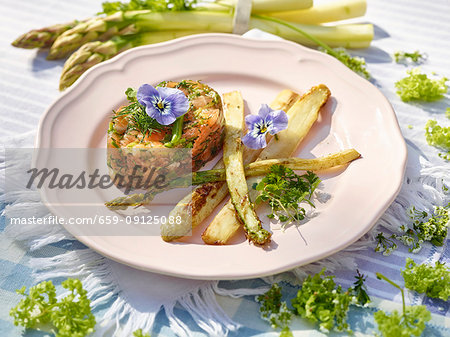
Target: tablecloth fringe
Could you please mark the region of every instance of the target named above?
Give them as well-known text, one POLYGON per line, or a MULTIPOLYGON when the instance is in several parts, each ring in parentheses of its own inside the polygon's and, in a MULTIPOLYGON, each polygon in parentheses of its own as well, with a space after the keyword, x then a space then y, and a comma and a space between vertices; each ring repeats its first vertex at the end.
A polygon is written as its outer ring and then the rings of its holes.
MULTIPOLYGON (((61 277, 75 277, 81 279, 92 301, 93 310, 103 304, 108 303, 109 308, 100 320, 97 329, 96 336, 102 336, 113 331, 114 336, 131 336, 134 330, 141 328, 145 331, 150 331, 154 324, 157 313, 163 308, 168 318, 172 331, 178 336, 190 336, 192 332, 174 310, 177 305, 189 312, 196 324, 210 336, 224 336, 229 331, 235 330, 240 326, 228 317, 216 301, 215 294, 237 297, 248 295, 255 295, 263 292, 268 288, 248 289, 221 289, 217 282, 208 282, 168 303, 164 303, 146 312, 142 312, 130 306, 121 295, 121 291, 113 276, 107 259, 89 249, 83 248, 63 253, 49 258, 32 258, 30 263, 37 281, 61 277)), ((429 209, 434 205, 443 203, 448 197, 444 192, 444 183, 448 178, 444 167, 433 167, 425 165, 416 176, 407 176, 399 195, 373 229, 359 240, 342 251, 329 257, 283 274, 263 278, 268 284, 284 280, 291 281, 296 284, 308 274, 316 273, 324 267, 331 272, 341 269, 355 269, 356 265, 352 252, 364 249, 373 244, 374 238, 381 227, 395 232, 408 219, 405 211, 411 204, 420 209, 429 209)), ((5 231, 7 235, 27 243, 32 251, 62 241, 75 239, 58 224, 42 226, 17 224, 9 224, 5 231)), ((40 201, 39 192, 27 190, 22 192, 4 193, 2 201, 8 204, 5 208, 4 215, 11 217, 50 216, 49 212, 40 201)))

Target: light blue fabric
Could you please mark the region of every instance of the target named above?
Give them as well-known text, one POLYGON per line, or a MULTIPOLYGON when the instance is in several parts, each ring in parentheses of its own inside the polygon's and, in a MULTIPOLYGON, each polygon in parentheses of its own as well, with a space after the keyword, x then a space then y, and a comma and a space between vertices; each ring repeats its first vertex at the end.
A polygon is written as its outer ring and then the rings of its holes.
MULTIPOLYGON (((420 104, 406 104, 401 102, 395 94, 394 82, 405 76, 406 67, 392 63, 390 56, 396 50, 412 51, 418 49, 428 54, 428 61, 421 67, 427 72, 435 71, 450 78, 450 50, 447 45, 450 40, 449 2, 444 0, 429 2, 401 0, 397 1, 381 0, 369 2, 368 12, 364 20, 375 24, 375 40, 369 50, 354 52, 365 57, 374 78, 373 82, 390 100, 396 111, 400 126, 408 144, 409 158, 407 173, 418 169, 420 156, 426 158, 430 164, 446 167, 450 173, 450 165, 437 156, 437 151, 425 143, 423 128, 429 118, 437 119, 442 125, 449 125, 444 115, 445 108, 450 106, 448 98, 438 103, 420 104)), ((0 16, 2 32, 0 36, 0 77, 1 139, 30 132, 36 129, 39 118, 46 108, 58 95, 58 81, 63 61, 45 61, 46 53, 14 48, 10 46, 11 41, 19 35, 33 28, 89 17, 100 9, 101 0, 60 1, 56 0, 22 0, 18 1, 0 0, 0 16)), ((46 246, 34 252, 28 252, 25 245, 0 235, 0 336, 21 336, 21 328, 14 327, 8 313, 21 297, 14 292, 23 286, 29 287, 35 284, 28 262, 30 257, 50 257, 68 250, 87 249, 77 241, 66 241, 46 246)), ((404 246, 387 258, 373 251, 374 246, 367 249, 354 254, 359 270, 368 276, 367 284, 370 295, 399 303, 400 299, 396 289, 377 279, 374 274, 377 270, 401 284, 400 269, 404 268, 406 257, 410 255, 404 246)), ((258 308, 253 296, 240 299, 218 298, 226 312, 244 327, 228 336, 261 336, 273 330, 268 325, 259 319, 258 308)), ((375 327, 372 316, 374 309, 351 308, 349 319, 352 329, 371 335, 375 327)), ((427 245, 415 258, 424 261, 432 257, 438 257, 442 262, 450 263, 450 252, 448 239, 445 247, 437 249, 427 245)), ((417 304, 423 301, 432 313, 442 317, 450 317, 450 303, 416 296, 413 300, 417 304)), ((450 336, 450 329, 447 321, 437 319, 427 326, 424 336, 450 336)), ((164 313, 160 312, 151 336, 173 336, 164 313)), ((260 279, 235 282, 221 282, 222 287, 255 287, 264 284, 260 279)), ((195 336, 204 336, 202 330, 194 324, 189 313, 179 310, 178 314, 192 330, 195 336)), ((338 271, 336 281, 346 288, 354 282, 354 272, 338 271)), ((286 298, 292 298, 298 289, 283 282, 283 293, 286 298)), ((47 334, 37 331, 28 331, 25 336, 43 336, 47 334)), ((99 318, 107 308, 106 304, 94 312, 99 318)), ((0 217, 0 231, 6 229, 5 217, 0 217)))

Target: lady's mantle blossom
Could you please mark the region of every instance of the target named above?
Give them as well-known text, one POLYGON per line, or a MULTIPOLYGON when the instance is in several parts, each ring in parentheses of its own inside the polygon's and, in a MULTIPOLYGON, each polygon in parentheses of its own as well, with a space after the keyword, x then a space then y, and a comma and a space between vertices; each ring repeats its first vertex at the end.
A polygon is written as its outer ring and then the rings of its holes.
POLYGON ((180 89, 161 87, 155 88, 148 84, 142 84, 137 91, 137 99, 139 103, 146 107, 146 113, 153 118, 159 123, 163 125, 170 125, 179 117, 185 114, 189 108, 189 103, 188 99, 180 89))
POLYGON ((267 132, 273 135, 287 128, 288 122, 288 117, 284 111, 280 110, 273 110, 266 104, 262 104, 260 109, 257 115, 249 115, 245 118, 245 122, 249 131, 242 139, 242 142, 248 147, 252 149, 261 149, 267 146, 266 137, 267 132))

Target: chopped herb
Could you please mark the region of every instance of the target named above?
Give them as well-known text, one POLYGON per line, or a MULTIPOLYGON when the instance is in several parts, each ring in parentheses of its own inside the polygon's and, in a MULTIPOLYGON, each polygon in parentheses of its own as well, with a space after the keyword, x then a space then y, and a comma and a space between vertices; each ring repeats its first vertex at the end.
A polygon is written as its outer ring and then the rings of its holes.
POLYGON ((355 56, 351 56, 348 51, 344 48, 327 48, 319 47, 319 50, 328 54, 336 58, 344 64, 349 68, 361 76, 369 80, 371 76, 369 72, 366 67, 366 63, 364 58, 355 56))
POLYGON ((450 107, 447 107, 446 109, 445 116, 450 119, 450 107))
POLYGON ((312 277, 308 276, 304 281, 301 288, 298 292, 296 297, 292 301, 292 305, 295 309, 295 313, 313 322, 319 323, 319 327, 322 332, 328 332, 332 330, 343 331, 350 333, 349 326, 347 322, 347 314, 350 304, 356 299, 348 291, 344 292, 341 287, 336 285, 332 276, 323 277, 325 269, 322 269, 322 271, 312 277))
POLYGON ((151 335, 147 333, 143 333, 142 329, 139 329, 135 331, 134 330, 133 335, 135 337, 151 337, 151 335))
POLYGON ((443 263, 436 261, 434 268, 432 265, 426 264, 417 265, 412 259, 408 258, 406 260, 406 269, 401 272, 405 281, 405 287, 420 293, 425 293, 429 297, 442 299, 443 301, 447 301, 450 296, 450 269, 443 263))
POLYGON ((51 281, 44 281, 30 288, 28 296, 25 294, 26 288, 24 287, 16 292, 24 297, 17 306, 11 309, 10 314, 14 319, 14 324, 22 326, 26 328, 36 328, 42 325, 51 324, 55 327, 55 337, 83 337, 88 335, 94 331, 94 327, 96 323, 94 315, 91 313, 90 302, 87 296, 87 291, 83 289, 82 285, 80 280, 70 278, 62 282, 62 287, 69 290, 70 294, 58 301, 55 287, 51 281))
POLYGON ((404 290, 398 285, 380 273, 376 273, 378 279, 383 279, 401 291, 403 308, 402 313, 395 310, 390 314, 386 314, 384 311, 380 310, 374 313, 374 317, 380 331, 384 337, 410 337, 411 335, 420 336, 425 328, 425 323, 431 319, 431 315, 424 305, 408 306, 405 305, 404 290))
POLYGON ((421 250, 423 242, 430 242, 436 246, 442 246, 447 234, 449 222, 449 211, 450 203, 444 207, 440 206, 434 208, 433 212, 429 214, 428 212, 418 210, 413 206, 407 211, 412 221, 412 227, 405 225, 400 226, 399 230, 400 230, 402 234, 393 234, 388 238, 385 237, 383 233, 379 233, 376 238, 377 240, 377 245, 374 251, 383 252, 383 255, 390 255, 397 247, 396 243, 391 239, 395 239, 410 247, 409 252, 416 253, 421 250))
POLYGON ((443 98, 448 89, 446 83, 448 79, 444 77, 440 79, 431 79, 425 74, 421 73, 420 68, 415 68, 410 70, 407 70, 408 76, 396 82, 394 86, 398 89, 397 93, 403 101, 407 102, 412 100, 433 101, 443 98))
POLYGON ((418 63, 426 59, 426 55, 421 53, 421 52, 417 50, 413 52, 410 52, 398 51, 394 53, 394 58, 396 63, 403 63, 408 61, 409 60, 415 63, 418 63))
POLYGON ((255 202, 265 202, 267 201, 273 212, 267 216, 270 218, 275 218, 283 222, 294 222, 302 220, 306 217, 306 210, 298 204, 305 202, 314 207, 314 205, 311 199, 313 193, 320 182, 320 180, 316 174, 310 171, 303 175, 296 174, 293 170, 281 165, 274 165, 266 176, 253 188, 260 191, 260 195, 256 198, 255 202))
POLYGON ((428 241, 437 246, 442 246, 447 234, 449 222, 449 211, 450 203, 446 207, 441 206, 435 207, 432 213, 417 210, 414 206, 409 209, 408 213, 412 221, 412 229, 405 226, 401 226, 400 229, 404 234, 402 236, 396 235, 396 238, 401 241, 406 245, 411 247, 409 252, 415 252, 420 250, 422 242, 428 241))
POLYGON ((196 0, 131 0, 127 3, 118 1, 110 2, 106 2, 102 3, 102 7, 103 11, 96 14, 104 14, 109 15, 119 11, 149 10, 157 12, 172 11, 178 11, 191 10, 196 2, 196 0))
POLYGON ((176 86, 177 89, 181 88, 185 89, 189 91, 197 92, 200 96, 200 91, 198 87, 197 88, 197 84, 190 80, 183 80, 179 82, 178 82, 176 86))
MULTIPOLYGON (((429 145, 439 148, 445 151, 447 153, 439 153, 439 156, 446 160, 450 160, 450 127, 445 127, 438 125, 437 120, 428 120, 425 127, 425 136, 427 141, 429 145)), ((450 111, 449 114, 450 117, 450 111)))
POLYGON ((114 138, 111 138, 111 143, 115 148, 119 148, 119 146, 116 142, 114 138))
POLYGON ((290 333, 289 327, 292 317, 292 312, 289 310, 285 301, 281 301, 282 295, 281 291, 281 287, 276 283, 264 294, 256 297, 256 301, 260 303, 260 311, 262 319, 267 321, 271 324, 272 328, 280 328, 284 334, 290 333))

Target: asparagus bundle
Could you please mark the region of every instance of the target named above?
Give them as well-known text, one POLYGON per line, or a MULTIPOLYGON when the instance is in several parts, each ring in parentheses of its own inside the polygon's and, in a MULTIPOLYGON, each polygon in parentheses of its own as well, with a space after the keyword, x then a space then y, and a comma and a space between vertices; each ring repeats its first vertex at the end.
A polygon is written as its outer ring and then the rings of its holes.
MULTIPOLYGON (((31 31, 21 36, 13 42, 14 46, 24 48, 49 48, 48 59, 59 59, 69 56, 64 66, 60 82, 60 91, 72 85, 81 74, 94 65, 104 61, 125 50, 138 46, 160 42, 191 34, 209 32, 231 33, 233 22, 233 6, 237 0, 217 0, 213 2, 199 3, 195 0, 130 0, 129 3, 112 2, 103 4, 103 15, 84 20, 55 25, 31 31)), ((321 25, 321 23, 352 18, 364 15, 366 8, 366 0, 341 0, 328 4, 312 7, 312 0, 253 0, 252 14, 248 28, 257 28, 295 42, 311 46, 321 46, 328 53, 336 57, 349 66, 347 59, 341 57, 329 47, 364 48, 369 46, 373 38, 373 26, 369 24, 357 24, 321 25)))
POLYGON ((161 42, 201 32, 202 31, 164 31, 162 32, 152 32, 120 36, 115 36, 110 40, 104 42, 98 41, 89 42, 83 45, 70 56, 65 63, 62 71, 59 89, 63 90, 70 86, 87 70, 93 66, 107 60, 124 51, 137 46, 161 42))
POLYGON ((58 24, 46 27, 40 29, 32 30, 20 36, 12 42, 12 45, 16 47, 28 49, 41 48, 50 48, 58 36, 59 36, 64 32, 76 26, 80 22, 76 20, 73 21, 68 23, 62 24, 58 24))

